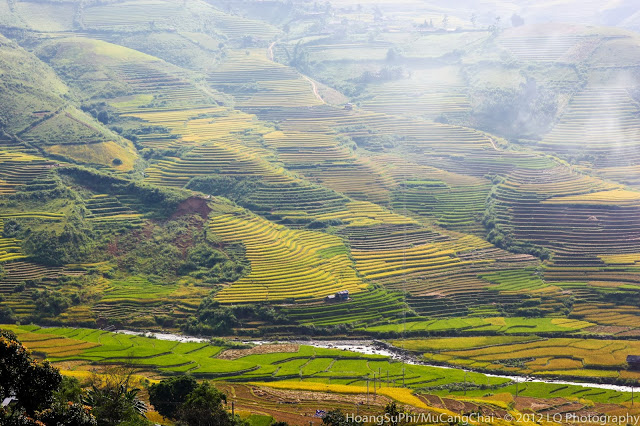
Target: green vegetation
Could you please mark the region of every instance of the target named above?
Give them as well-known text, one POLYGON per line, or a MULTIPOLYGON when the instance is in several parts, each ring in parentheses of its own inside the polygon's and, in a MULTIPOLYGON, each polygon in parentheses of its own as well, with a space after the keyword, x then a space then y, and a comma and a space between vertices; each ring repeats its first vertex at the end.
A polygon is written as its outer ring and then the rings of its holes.
POLYGON ((64 398, 69 396, 68 388, 58 370, 53 367, 46 361, 40 365, 34 360, 14 334, 5 330, 0 330, 0 372, 0 399, 15 398, 16 402, 0 408, 0 419, 3 424, 15 424, 36 425, 38 420, 47 424, 57 424, 61 422, 68 424, 76 424, 80 426, 93 426, 97 424, 96 419, 87 407, 81 405, 79 400, 74 401, 64 398))
MULTIPOLYGON (((639 331, 640 191, 638 55, 640 40, 636 16, 605 5, 550 2, 525 10, 513 2, 501 2, 495 10, 509 10, 511 21, 475 5, 464 8, 404 0, 387 7, 369 2, 164 1, 10 1, 0 5, 0 323, 90 327, 78 330, 13 327, 38 351, 65 365, 131 364, 157 375, 191 373, 194 377, 242 381, 298 380, 302 384, 366 386, 366 376, 388 370, 391 381, 439 393, 437 405, 458 412, 447 393, 483 399, 485 391, 514 393, 511 385, 475 374, 467 381, 459 372, 401 365, 378 358, 302 346, 274 352, 200 343, 180 344, 92 330, 107 327, 175 331, 206 336, 412 338, 405 346, 432 361, 478 370, 620 382, 639 380, 640 375, 624 366, 624 355, 635 353, 639 331), (348 290, 346 301, 327 297, 348 290), (625 28, 600 27, 603 21, 625 28), (585 24, 555 24, 555 19, 585 24)), ((625 394, 527 384, 518 390, 531 397, 548 396, 625 403, 625 394)), ((126 387, 95 388, 94 400, 135 401, 147 394, 126 387)), ((204 385, 197 392, 215 402, 205 409, 229 423, 218 393, 204 385)), ((103 409, 135 417, 135 403, 103 409)), ((490 410, 508 410, 521 404, 509 396, 490 410)), ((251 395, 253 384, 224 389, 251 395)), ((489 410, 477 402, 465 402, 465 410, 489 410)), ((273 413, 267 410, 255 423, 268 423, 273 413)), ((196 394, 190 403, 202 405, 196 394)))

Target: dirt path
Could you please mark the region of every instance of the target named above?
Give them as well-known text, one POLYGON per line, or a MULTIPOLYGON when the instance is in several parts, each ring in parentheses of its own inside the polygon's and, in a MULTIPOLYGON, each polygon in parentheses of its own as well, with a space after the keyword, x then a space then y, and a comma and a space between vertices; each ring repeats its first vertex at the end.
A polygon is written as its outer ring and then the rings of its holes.
MULTIPOLYGON (((324 104, 326 103, 322 97, 320 95, 318 91, 317 85, 313 80, 308 77, 304 75, 301 76, 308 81, 312 86, 313 92, 315 97, 324 104)), ((270 44, 268 48, 267 55, 268 59, 272 61, 274 60, 274 54, 273 49, 276 43, 276 41, 275 41, 270 44)))
POLYGON ((302 75, 304 79, 305 79, 311 83, 315 97, 323 103, 321 104, 325 104, 326 103, 323 98, 319 95, 316 83, 311 79, 308 77, 304 75, 302 75))
POLYGON ((272 61, 274 60, 274 56, 273 49, 276 43, 275 41, 269 45, 267 55, 268 59, 272 61))
POLYGON ((488 136, 487 136, 494 150, 498 151, 499 150, 496 145, 492 137, 488 136))

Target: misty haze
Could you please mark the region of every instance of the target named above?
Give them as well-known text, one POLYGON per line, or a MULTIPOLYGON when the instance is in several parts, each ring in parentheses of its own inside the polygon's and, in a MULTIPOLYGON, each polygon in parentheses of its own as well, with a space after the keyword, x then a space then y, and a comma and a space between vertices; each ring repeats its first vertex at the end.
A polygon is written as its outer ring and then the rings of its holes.
POLYGON ((640 406, 635 389, 640 383, 640 3, 636 0, 546 0, 498 1, 448 0, 0 0, 0 426, 308 426, 460 424, 640 425, 640 406))

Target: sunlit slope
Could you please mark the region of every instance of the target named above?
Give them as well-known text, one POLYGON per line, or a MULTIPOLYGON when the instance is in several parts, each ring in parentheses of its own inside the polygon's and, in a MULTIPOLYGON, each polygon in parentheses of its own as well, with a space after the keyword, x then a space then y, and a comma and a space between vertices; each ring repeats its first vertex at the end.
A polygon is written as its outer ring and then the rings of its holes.
POLYGON ((226 58, 207 76, 207 80, 212 87, 232 94, 239 108, 247 108, 301 107, 318 105, 324 102, 315 93, 311 82, 292 68, 279 64, 268 59, 263 49, 248 49, 246 50, 233 50, 228 52, 226 58))
POLYGON ((318 299, 342 290, 348 290, 353 293, 361 292, 366 286, 356 274, 346 248, 339 238, 323 233, 303 230, 295 231, 269 222, 259 217, 238 213, 213 216, 210 221, 210 230, 226 242, 243 242, 247 251, 247 257, 251 262, 251 273, 217 294, 216 298, 222 302, 244 302, 318 299))
MULTIPOLYGON (((579 62, 587 59, 600 44, 602 35, 599 30, 576 25, 544 24, 528 25, 505 30, 496 40, 496 45, 507 52, 519 61, 551 63, 556 62, 564 63, 579 62)), ((606 30, 605 35, 611 35, 606 30)))
POLYGON ((88 29, 109 30, 117 30, 138 29, 142 27, 146 29, 159 30, 201 31, 224 35, 230 38, 241 38, 245 36, 252 36, 266 41, 279 33, 278 29, 268 24, 232 15, 215 8, 205 1, 192 1, 184 2, 165 0, 145 0, 143 1, 128 1, 115 4, 94 5, 85 8, 81 21, 83 26, 88 29))
POLYGON ((29 1, 8 1, 4 2, 0 2, 0 22, 3 26, 20 28, 46 32, 53 31, 68 31, 73 29, 76 25, 74 18, 80 2, 59 2, 55 1, 34 3, 29 1))
POLYGON ((578 161, 589 162, 598 168, 636 165, 640 163, 640 126, 639 109, 636 101, 631 97, 627 87, 616 87, 598 86, 586 88, 573 96, 567 108, 554 128, 539 144, 540 148, 573 157, 578 161))
POLYGON ((257 112, 264 119, 280 119, 280 131, 265 135, 265 143, 274 149, 285 166, 312 181, 348 195, 354 198, 389 205, 400 213, 435 219, 439 225, 452 229, 484 235, 481 221, 486 207, 485 202, 492 185, 487 176, 511 171, 521 167, 537 169, 552 167, 554 162, 547 157, 529 152, 506 151, 499 147, 494 139, 481 132, 464 127, 398 117, 384 114, 349 111, 324 106, 307 110, 277 109, 270 112, 257 112))
POLYGON ((600 254, 633 252, 638 250, 635 235, 637 227, 633 218, 637 215, 638 193, 622 190, 620 186, 574 172, 565 167, 557 167, 546 171, 522 170, 511 173, 503 183, 498 186, 495 194, 494 207, 496 211, 496 223, 512 233, 515 238, 527 240, 552 248, 558 253, 591 256, 600 254))
POLYGON ((16 152, 11 152, 0 150, 0 195, 5 195, 14 193, 17 187, 27 184, 37 178, 45 175, 54 164, 42 157, 16 152))
POLYGON ((97 3, 88 3, 80 1, 50 1, 37 3, 17 0, 0 4, 1 22, 6 26, 46 32, 67 31, 110 31, 131 32, 144 30, 159 31, 198 31, 226 37, 230 39, 240 39, 246 35, 266 40, 270 39, 280 32, 277 28, 266 23, 228 13, 214 7, 209 2, 194 0, 185 2, 168 0, 152 0, 97 3))
POLYGON ((4 130, 8 133, 15 134, 26 130, 56 113, 66 102, 63 97, 68 93, 68 89, 50 68, 40 62, 37 58, 20 47, 14 42, 0 35, 0 69, 2 73, 0 96, 0 116, 2 120, 4 130))
POLYGON ((214 91, 204 92, 194 84, 188 71, 166 62, 158 58, 126 47, 100 40, 82 37, 58 38, 42 43, 36 51, 40 58, 48 63, 63 76, 65 80, 83 100, 95 102, 99 100, 117 99, 121 102, 128 102, 135 106, 150 105, 165 106, 186 105, 210 105, 215 97, 214 91))
POLYGON ((49 153, 79 161, 116 167, 122 170, 130 170, 138 155, 131 146, 93 117, 77 108, 71 101, 71 93, 67 87, 50 68, 33 55, 5 39, 1 47, 0 62, 3 74, 2 83, 4 87, 0 94, 2 106, 0 112, 4 125, 4 131, 10 135, 3 145, 8 149, 30 152, 32 147, 40 147, 49 153), (88 149, 87 145, 93 145, 91 158, 86 158, 78 152, 88 149), (117 166, 112 163, 115 158, 122 160, 117 166))
MULTIPOLYGON (((416 312, 429 316, 461 316, 471 313, 470 308, 480 313, 484 309, 488 309, 488 313, 495 312, 494 302, 513 304, 523 295, 510 293, 511 288, 505 288, 504 296, 501 288, 492 288, 491 284, 480 277, 482 273, 531 267, 539 263, 530 255, 516 255, 497 248, 478 237, 466 235, 453 235, 429 233, 427 229, 398 227, 394 230, 388 226, 345 229, 345 233, 352 245, 352 254, 356 262, 356 266, 365 278, 384 285, 392 289, 408 292, 410 305, 416 312)), ((518 288, 527 292, 537 289, 529 282, 518 288)), ((526 274, 533 275, 532 270, 526 274)))
POLYGON ((319 162, 331 166, 341 158, 333 159, 334 155, 342 153, 342 167, 357 161, 348 149, 340 146, 338 141, 330 134, 313 134, 297 131, 277 131, 252 115, 222 107, 149 111, 145 108, 123 108, 124 116, 140 119, 148 123, 168 129, 168 133, 141 135, 139 141, 143 146, 169 148, 188 147, 181 156, 157 160, 145 172, 147 181, 156 184, 180 187, 184 186, 214 195, 224 195, 274 220, 293 226, 307 224, 313 220, 326 224, 376 223, 382 218, 402 222, 412 222, 406 218, 396 218, 376 205, 367 202, 350 203, 348 198, 328 185, 313 184, 293 173, 300 171, 296 166, 317 168, 319 162), (207 183, 206 178, 212 175, 234 179, 238 184, 245 183, 249 185, 239 190, 243 193, 219 192, 213 184, 207 183), (189 183, 195 177, 203 180, 189 183), (306 152, 293 154, 301 149, 306 152))

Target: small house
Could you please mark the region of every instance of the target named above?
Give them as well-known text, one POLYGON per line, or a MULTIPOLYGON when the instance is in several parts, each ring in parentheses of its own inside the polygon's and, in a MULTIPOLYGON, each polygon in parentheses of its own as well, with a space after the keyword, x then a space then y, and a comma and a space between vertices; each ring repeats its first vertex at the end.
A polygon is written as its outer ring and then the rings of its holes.
POLYGON ((334 293, 336 294, 329 295, 325 297, 325 302, 336 302, 345 301, 349 300, 349 291, 347 290, 343 290, 341 291, 334 293))
POLYGON ((628 355, 627 358, 627 362, 629 366, 629 369, 636 370, 640 370, 640 356, 638 355, 628 355))
POLYGON ((335 295, 338 300, 345 301, 349 299, 349 291, 347 290, 344 290, 337 292, 335 295))

